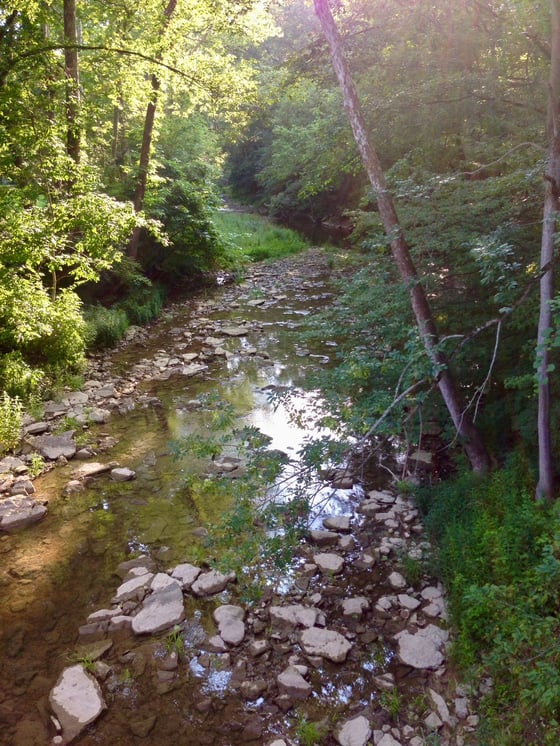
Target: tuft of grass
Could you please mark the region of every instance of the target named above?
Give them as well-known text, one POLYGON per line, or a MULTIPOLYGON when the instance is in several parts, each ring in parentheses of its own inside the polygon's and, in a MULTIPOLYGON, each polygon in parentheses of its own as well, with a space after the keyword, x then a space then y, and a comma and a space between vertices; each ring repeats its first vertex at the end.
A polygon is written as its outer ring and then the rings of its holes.
POLYGON ((296 231, 273 224, 270 220, 258 215, 228 211, 217 211, 213 218, 215 226, 228 248, 227 254, 239 262, 248 261, 252 262, 279 258, 297 253, 307 248, 308 244, 296 231))

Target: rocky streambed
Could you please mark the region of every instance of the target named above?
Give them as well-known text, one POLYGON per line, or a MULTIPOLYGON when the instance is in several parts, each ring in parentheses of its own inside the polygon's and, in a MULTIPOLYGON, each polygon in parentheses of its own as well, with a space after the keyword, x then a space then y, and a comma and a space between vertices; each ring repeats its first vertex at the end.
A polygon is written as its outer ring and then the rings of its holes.
MULTIPOLYGON (((293 451, 302 434, 287 425, 287 412, 267 410, 264 392, 272 386, 293 386, 309 366, 327 364, 332 340, 316 351, 302 346, 293 333, 309 313, 330 299, 325 255, 315 252, 254 269, 243 284, 173 306, 164 320, 149 329, 134 329, 120 350, 92 361, 84 388, 47 404, 41 417, 25 422, 23 452, 0 463, 0 551, 2 555, 2 688, 0 694, 0 742, 14 745, 76 742, 82 744, 324 744, 391 746, 476 743, 477 717, 472 704, 475 694, 456 682, 447 660, 448 638, 444 590, 421 572, 405 572, 429 551, 416 508, 406 497, 384 489, 364 491, 346 472, 315 517, 285 572, 274 575, 248 600, 241 596, 239 578, 192 560, 190 550, 205 534, 205 520, 221 508, 196 503, 181 489, 182 463, 173 465, 164 439, 197 428, 195 395, 223 386, 237 400, 251 400, 242 412, 269 433, 274 445, 293 451), (56 468, 35 480, 30 477, 38 455, 56 468), (152 440, 158 426, 164 435, 152 440)), ((232 459, 226 467, 234 478, 239 465, 232 459)))

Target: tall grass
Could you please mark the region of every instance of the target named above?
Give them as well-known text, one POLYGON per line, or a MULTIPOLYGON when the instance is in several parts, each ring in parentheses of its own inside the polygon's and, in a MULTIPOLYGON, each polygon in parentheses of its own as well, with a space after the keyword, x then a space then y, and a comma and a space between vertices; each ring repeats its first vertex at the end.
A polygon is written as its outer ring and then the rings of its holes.
POLYGON ((233 264, 244 261, 257 261, 280 258, 285 256, 294 254, 307 248, 308 244, 298 233, 290 229, 275 225, 269 220, 258 215, 224 210, 214 212, 214 223, 216 228, 226 245, 226 252, 233 264))
POLYGON ((425 489, 418 494, 418 502, 435 549, 435 570, 443 580, 449 592, 451 619, 456 634, 454 652, 456 664, 475 678, 490 677, 494 685, 481 704, 480 743, 486 746, 550 745, 560 743, 560 511, 557 506, 541 506, 534 501, 534 487, 528 467, 518 458, 483 480, 469 473, 435 488, 425 489))

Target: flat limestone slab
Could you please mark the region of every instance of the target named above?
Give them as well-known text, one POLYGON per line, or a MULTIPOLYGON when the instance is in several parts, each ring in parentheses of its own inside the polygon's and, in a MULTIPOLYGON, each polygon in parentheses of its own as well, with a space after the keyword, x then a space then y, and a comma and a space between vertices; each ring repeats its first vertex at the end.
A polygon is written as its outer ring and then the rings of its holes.
POLYGON ((178 582, 153 593, 145 599, 141 610, 132 620, 132 629, 135 634, 152 634, 169 628, 181 622, 184 617, 183 593, 178 582))
POLYGON ((353 645, 342 635, 336 631, 315 627, 303 630, 300 640, 303 650, 307 655, 324 657, 334 662, 343 662, 346 658, 353 645))
POLYGON ((100 687, 95 678, 86 672, 79 663, 64 670, 49 695, 49 702, 52 709, 62 727, 64 743, 69 743, 89 724, 99 717, 106 707, 100 687))
POLYGON ((434 625, 429 625, 413 634, 406 630, 396 634, 395 638, 398 642, 398 656, 401 662, 417 669, 436 669, 444 662, 443 648, 448 639, 449 635, 447 631, 434 625))

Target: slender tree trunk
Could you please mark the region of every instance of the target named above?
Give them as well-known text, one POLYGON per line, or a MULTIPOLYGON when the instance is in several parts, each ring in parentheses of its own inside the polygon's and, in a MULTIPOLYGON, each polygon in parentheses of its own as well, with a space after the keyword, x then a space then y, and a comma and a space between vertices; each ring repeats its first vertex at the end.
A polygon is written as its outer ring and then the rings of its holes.
POLYGON ((67 153, 75 163, 79 163, 81 146, 80 139, 79 110, 80 103, 78 54, 77 43, 78 39, 76 17, 76 0, 64 0, 63 6, 64 28, 64 37, 66 46, 64 51, 65 61, 66 89, 66 121, 67 125, 66 144, 67 153))
POLYGON ((407 286, 411 304, 425 349, 436 371, 438 386, 473 470, 480 472, 488 470, 490 463, 489 456, 477 430, 468 414, 463 408, 445 356, 438 346, 438 334, 428 301, 412 260, 384 174, 378 155, 369 140, 356 89, 342 50, 342 41, 332 16, 328 0, 314 0, 315 9, 330 50, 333 66, 342 91, 344 103, 363 164, 376 195, 379 210, 385 231, 389 237, 392 255, 403 281, 407 286))
MULTIPOLYGON (((153 73, 151 77, 151 98, 146 111, 142 141, 137 184, 133 201, 135 212, 142 210, 145 196, 150 163, 155 118, 161 82, 157 74, 153 73)), ((139 242, 142 228, 136 227, 133 231, 128 247, 127 255, 135 260, 138 256, 139 242)), ((177 5, 177 0, 170 0, 164 12, 164 24, 162 35, 168 26, 177 5)), ((161 59, 160 53, 157 59, 161 59)))
POLYGON ((552 311, 550 306, 554 293, 553 261, 554 257, 554 246, 557 227, 557 216, 560 204, 559 198, 560 184, 560 0, 551 0, 551 16, 552 20, 550 69, 548 99, 548 125, 549 147, 543 213, 543 222, 540 263, 541 268, 548 267, 540 279, 540 309, 537 338, 538 412, 539 479, 536 491, 536 498, 551 500, 554 487, 551 431, 550 426, 550 383, 548 374, 549 362, 549 336, 552 325, 552 311))

